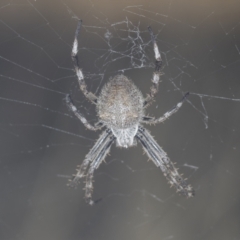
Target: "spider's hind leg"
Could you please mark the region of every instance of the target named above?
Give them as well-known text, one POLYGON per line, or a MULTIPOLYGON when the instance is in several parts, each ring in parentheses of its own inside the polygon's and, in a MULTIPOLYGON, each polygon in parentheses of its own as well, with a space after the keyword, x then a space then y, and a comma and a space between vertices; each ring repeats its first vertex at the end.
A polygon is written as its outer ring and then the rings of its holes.
POLYGON ((196 194, 195 193, 193 189, 185 180, 175 167, 164 151, 157 143, 150 134, 147 130, 140 126, 136 137, 140 141, 142 145, 144 150, 157 167, 160 167, 164 175, 170 184, 170 185, 175 187, 178 193, 179 193, 187 197, 192 197, 196 194))
POLYGON ((77 170, 77 172, 74 176, 70 181, 68 185, 72 187, 76 187, 80 180, 82 178, 86 176, 86 180, 85 193, 86 201, 91 205, 94 203, 91 198, 92 194, 93 186, 93 174, 95 169, 97 169, 106 156, 110 149, 110 147, 115 140, 115 138, 112 134, 110 130, 106 129, 108 130, 104 131, 88 154, 86 156, 83 162, 77 170), (88 166, 90 168, 87 170, 88 166))
POLYGON ((90 151, 86 156, 84 160, 81 165, 79 165, 77 169, 77 173, 73 175, 73 177, 68 185, 72 187, 76 187, 79 182, 79 180, 85 176, 85 173, 89 165, 96 157, 102 150, 105 146, 108 141, 109 141, 109 137, 111 136, 111 131, 109 130, 105 130, 94 145, 90 151))
POLYGON ((112 135, 110 135, 105 143, 102 144, 103 147, 102 148, 95 156, 95 157, 92 162, 86 175, 86 179, 85 194, 86 202, 91 205, 92 205, 96 202, 92 200, 93 184, 93 175, 94 171, 98 168, 109 152, 112 144, 115 140, 115 137, 112 135))

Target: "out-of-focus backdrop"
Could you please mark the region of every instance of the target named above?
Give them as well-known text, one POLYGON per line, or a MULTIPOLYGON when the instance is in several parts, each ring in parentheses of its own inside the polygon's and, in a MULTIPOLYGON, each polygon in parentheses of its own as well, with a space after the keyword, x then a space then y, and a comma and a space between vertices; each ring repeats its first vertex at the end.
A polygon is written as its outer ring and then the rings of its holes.
POLYGON ((185 240, 240 240, 240 188, 240 136, 240 32, 239 1, 227 1, 127 0, 117 1, 95 0, 84 1, 76 0, 54 1, 40 0, 1 0, 0 5, 0 162, 0 239, 5 240, 96 240, 123 240, 164 240, 168 239, 185 240), (158 117, 173 107, 182 97, 185 92, 191 92, 189 98, 180 111, 163 124, 147 127, 159 143, 196 191, 196 196, 190 200, 180 196, 169 185, 161 172, 143 153, 141 146, 128 149, 120 149, 113 146, 110 154, 95 173, 93 199, 103 199, 94 206, 88 206, 84 199, 84 178, 77 189, 70 189, 65 185, 101 133, 86 130, 78 119, 67 109, 64 99, 69 92, 79 109, 91 123, 97 122, 95 107, 88 102, 80 91, 71 60, 71 49, 78 18, 84 19, 79 42, 79 61, 89 89, 97 94, 108 79, 117 74, 124 74, 133 80, 145 96, 149 91, 154 65, 154 55, 147 26, 152 25, 163 60, 161 82, 155 103, 148 108, 146 114, 158 117))

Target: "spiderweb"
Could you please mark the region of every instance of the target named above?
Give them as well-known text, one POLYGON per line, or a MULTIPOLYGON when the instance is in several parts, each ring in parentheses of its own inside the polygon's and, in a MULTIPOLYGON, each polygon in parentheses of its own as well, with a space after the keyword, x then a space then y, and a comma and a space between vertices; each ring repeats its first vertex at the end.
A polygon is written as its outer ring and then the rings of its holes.
POLYGON ((99 1, 42 1, 2 0, 0 4, 0 77, 1 91, 0 95, 1 163, 1 182, 0 233, 1 239, 179 239, 239 239, 239 166, 240 94, 239 90, 240 60, 240 26, 239 11, 240 3, 236 1, 221 2, 217 1, 204 2, 200 1, 146 1, 135 0, 115 2, 99 1), (156 100, 147 110, 148 115, 158 117, 170 109, 189 91, 190 95, 181 110, 162 125, 146 126, 186 178, 196 191, 196 197, 188 199, 179 196, 170 188, 161 172, 142 152, 140 144, 136 147, 128 149, 119 149, 113 146, 110 155, 94 174, 94 199, 102 199, 92 208, 84 202, 84 180, 77 189, 69 189, 66 184, 71 175, 75 173, 76 166, 80 164, 100 134, 86 130, 67 108, 64 99, 66 94, 70 93, 78 108, 91 123, 97 122, 95 107, 85 99, 79 89, 70 55, 74 34, 77 24, 77 18, 83 19, 83 26, 80 34, 79 47, 79 59, 89 90, 97 94, 108 79, 117 74, 125 74, 134 82, 145 95, 149 92, 151 75, 154 69, 154 55, 147 26, 151 26, 156 35, 163 62, 161 81, 156 100))

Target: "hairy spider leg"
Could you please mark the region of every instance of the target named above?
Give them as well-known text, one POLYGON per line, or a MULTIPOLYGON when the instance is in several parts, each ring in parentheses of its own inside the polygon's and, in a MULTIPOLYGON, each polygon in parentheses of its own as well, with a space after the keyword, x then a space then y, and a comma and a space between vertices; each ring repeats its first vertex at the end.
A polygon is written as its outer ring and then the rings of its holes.
POLYGON ((155 56, 155 71, 153 72, 153 76, 151 80, 152 81, 152 85, 150 88, 150 94, 148 94, 146 99, 145 100, 144 107, 146 107, 150 105, 153 101, 155 96, 158 91, 158 88, 160 79, 162 62, 161 55, 159 51, 158 46, 156 41, 156 37, 154 35, 151 27, 149 25, 148 30, 149 31, 151 38, 151 40, 153 44, 153 48, 155 56))
POLYGON ((97 130, 101 129, 102 127, 103 126, 97 123, 95 126, 91 125, 83 115, 84 114, 80 113, 76 106, 74 104, 72 100, 70 95, 68 94, 66 97, 66 103, 68 107, 75 115, 84 125, 87 129, 96 131, 97 130))
POLYGON ((183 104, 183 103, 187 98, 189 96, 189 92, 187 92, 179 103, 178 103, 170 110, 163 114, 164 115, 160 117, 156 119, 157 118, 151 117, 143 117, 143 120, 141 122, 148 124, 155 124, 164 122, 166 120, 180 109, 183 104))
POLYGON ((71 56, 74 66, 76 74, 78 78, 79 87, 87 99, 91 101, 91 102, 95 104, 97 103, 97 99, 96 95, 91 92, 87 90, 87 86, 85 82, 83 73, 79 66, 78 57, 77 52, 78 54, 78 38, 82 24, 82 20, 79 20, 77 28, 75 34, 71 56))
POLYGON ((114 136, 110 136, 109 138, 108 136, 108 141, 106 141, 103 147, 94 158, 91 163, 86 175, 86 181, 85 194, 86 202, 91 205, 92 205, 95 203, 92 199, 93 183, 93 174, 94 172, 100 165, 105 158, 108 153, 109 153, 111 145, 112 145, 115 140, 115 138, 114 136))
POLYGON ((157 143, 150 134, 147 130, 140 126, 137 134, 136 137, 142 144, 144 150, 150 159, 153 161, 155 165, 161 169, 164 175, 167 179, 171 186, 174 186, 179 193, 186 196, 187 197, 193 197, 195 194, 193 188, 189 185, 186 182, 183 178, 178 172, 174 165, 168 157, 166 153, 157 143))
POLYGON ((99 138, 90 151, 86 156, 84 160, 77 170, 77 172, 74 176, 73 179, 71 179, 69 184, 68 185, 72 187, 76 187, 79 182, 80 179, 85 176, 85 173, 88 166, 100 153, 109 141, 109 137, 110 138, 113 136, 110 130, 106 130, 101 134, 99 138))

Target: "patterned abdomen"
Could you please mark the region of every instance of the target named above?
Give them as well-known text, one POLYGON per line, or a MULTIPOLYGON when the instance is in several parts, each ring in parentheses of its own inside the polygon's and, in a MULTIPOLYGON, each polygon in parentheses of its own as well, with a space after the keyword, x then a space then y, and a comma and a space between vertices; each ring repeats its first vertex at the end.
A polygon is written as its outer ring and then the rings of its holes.
POLYGON ((124 128, 128 128, 139 123, 140 119, 144 116, 143 110, 143 101, 144 103, 143 97, 141 93, 133 83, 133 82, 123 75, 117 75, 106 84, 103 88, 98 99, 97 108, 98 114, 101 121, 105 123, 110 127, 124 128))

